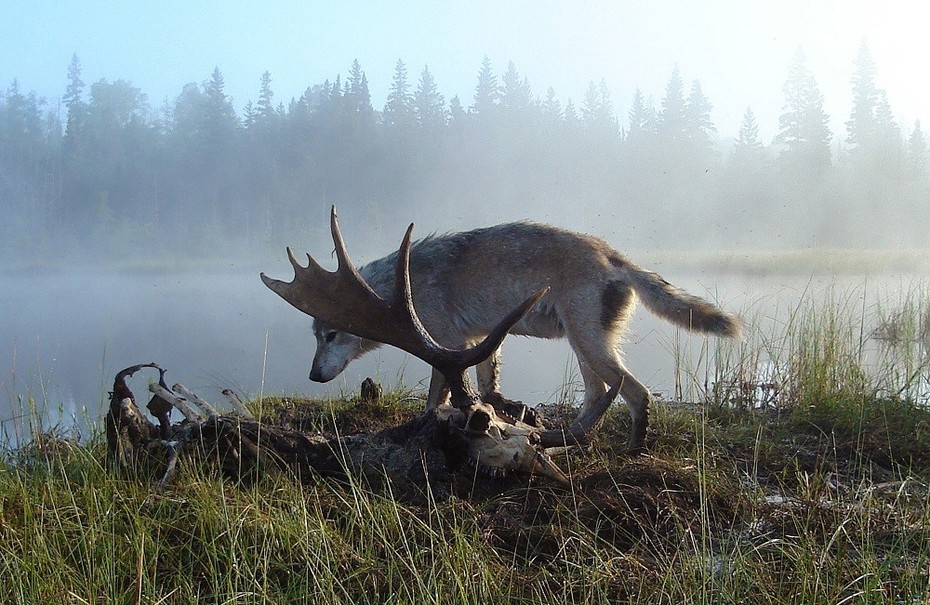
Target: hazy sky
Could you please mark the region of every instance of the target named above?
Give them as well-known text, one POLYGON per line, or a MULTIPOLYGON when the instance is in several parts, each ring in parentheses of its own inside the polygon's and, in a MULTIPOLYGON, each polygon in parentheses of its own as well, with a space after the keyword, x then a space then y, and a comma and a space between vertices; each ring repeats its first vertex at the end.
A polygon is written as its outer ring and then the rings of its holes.
POLYGON ((123 78, 143 90, 154 108, 177 96, 185 83, 206 81, 216 65, 222 72, 237 111, 257 97, 261 72, 271 71, 276 103, 300 95, 307 87, 346 72, 356 57, 368 75, 374 108, 383 107, 397 58, 403 58, 413 83, 427 63, 447 100, 456 94, 470 106, 481 60, 487 54, 499 76, 511 59, 539 97, 552 85, 563 104, 570 97, 578 107, 590 80, 606 80, 622 124, 636 86, 659 103, 673 66, 677 63, 686 82, 698 79, 714 106, 713 118, 722 135, 734 136, 747 106, 753 107, 766 140, 775 134, 783 100, 781 89, 793 50, 802 45, 825 98, 834 133, 843 136, 850 109, 850 79, 858 46, 866 38, 876 63, 878 85, 886 89, 893 110, 907 133, 917 118, 930 121, 930 81, 926 62, 930 52, 930 4, 916 0, 777 0, 757 3, 750 0, 679 1, 651 0, 580 2, 486 0, 263 2, 166 0, 138 2, 4 0, 0 2, 0 88, 18 77, 22 91, 33 90, 54 103, 63 93, 72 52, 80 57, 85 83, 123 78))

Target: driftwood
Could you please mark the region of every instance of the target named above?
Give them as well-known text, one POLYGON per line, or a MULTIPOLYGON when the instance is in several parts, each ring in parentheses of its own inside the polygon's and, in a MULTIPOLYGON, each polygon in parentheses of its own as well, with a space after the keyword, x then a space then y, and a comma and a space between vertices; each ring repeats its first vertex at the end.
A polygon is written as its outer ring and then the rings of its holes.
POLYGON ((360 480, 377 487, 389 480, 394 493, 405 498, 433 497, 440 498, 447 496, 455 473, 472 481, 499 482, 509 474, 506 469, 484 467, 469 458, 469 444, 450 425, 450 418, 439 409, 428 410, 400 425, 377 432, 331 437, 304 433, 284 427, 270 425, 254 419, 239 399, 226 395, 238 409, 236 414, 222 414, 181 385, 175 385, 172 392, 164 387, 164 370, 154 363, 131 366, 116 374, 106 422, 109 455, 120 467, 141 469, 160 485, 166 485, 175 473, 179 456, 192 454, 214 465, 228 478, 249 481, 264 475, 285 473, 304 483, 316 482, 320 477, 360 480), (125 381, 142 368, 158 368, 161 380, 148 386, 153 395, 148 407, 160 421, 159 425, 152 423, 142 411, 125 381), (185 419, 164 427, 164 402, 181 412, 185 419))

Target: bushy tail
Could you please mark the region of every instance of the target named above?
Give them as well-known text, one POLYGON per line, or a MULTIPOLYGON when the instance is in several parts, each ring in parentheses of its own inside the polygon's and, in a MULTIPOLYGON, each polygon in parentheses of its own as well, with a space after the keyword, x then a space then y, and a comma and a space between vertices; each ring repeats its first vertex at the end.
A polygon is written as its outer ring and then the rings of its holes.
POLYGON ((707 301, 692 295, 669 283, 656 273, 629 264, 624 267, 630 284, 648 309, 657 315, 673 323, 690 330, 728 337, 737 337, 741 334, 742 323, 738 317, 724 311, 707 301))

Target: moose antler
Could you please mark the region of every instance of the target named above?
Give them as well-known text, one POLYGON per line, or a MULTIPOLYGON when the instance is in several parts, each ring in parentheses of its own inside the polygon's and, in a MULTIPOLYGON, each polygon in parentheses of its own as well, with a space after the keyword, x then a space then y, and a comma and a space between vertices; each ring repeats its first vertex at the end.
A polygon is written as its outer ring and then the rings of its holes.
POLYGON ((510 329, 548 292, 549 288, 540 289, 502 319, 482 342, 462 350, 449 349, 436 342, 424 328, 414 309, 409 272, 409 262, 413 224, 408 227, 398 253, 393 296, 392 300, 385 300, 373 290, 359 273, 350 259, 339 226, 334 206, 331 212, 331 229, 338 264, 335 272, 326 271, 308 254, 308 264, 305 268, 295 258, 289 246, 286 252, 296 274, 290 283, 272 279, 262 273, 261 278, 268 287, 296 308, 339 329, 367 339, 396 346, 421 359, 441 372, 449 385, 453 406, 461 408, 473 404, 478 399, 469 387, 465 372, 491 355, 500 345, 510 329))

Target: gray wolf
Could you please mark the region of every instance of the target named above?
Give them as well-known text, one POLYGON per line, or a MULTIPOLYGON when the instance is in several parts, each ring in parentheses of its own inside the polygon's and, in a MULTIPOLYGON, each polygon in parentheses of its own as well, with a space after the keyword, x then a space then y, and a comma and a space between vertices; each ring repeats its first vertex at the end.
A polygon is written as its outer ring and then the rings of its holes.
MULTIPOLYGON (((637 266, 599 238, 533 222, 517 222, 457 233, 429 236, 413 244, 410 259, 410 274, 415 308, 424 326, 437 342, 449 348, 461 348, 482 340, 504 315, 520 304, 530 293, 548 286, 551 290, 510 332, 538 338, 566 338, 577 356, 585 391, 584 401, 575 424, 590 427, 601 419, 610 401, 604 401, 608 386, 617 386, 632 415, 631 451, 641 451, 644 447, 651 394, 627 369, 620 358, 619 346, 638 298, 656 315, 688 330, 735 338, 742 328, 738 318, 668 283, 657 274, 637 266)), ((351 361, 382 345, 332 328, 315 319, 313 329, 318 344, 309 379, 324 383, 336 377, 351 361)), ((358 271, 378 295, 392 297, 397 252, 362 266, 358 271)), ((499 390, 500 351, 476 367, 479 391, 485 402, 504 401, 499 390)), ((448 388, 441 374, 433 372, 426 406, 437 406, 448 396, 448 388)))

